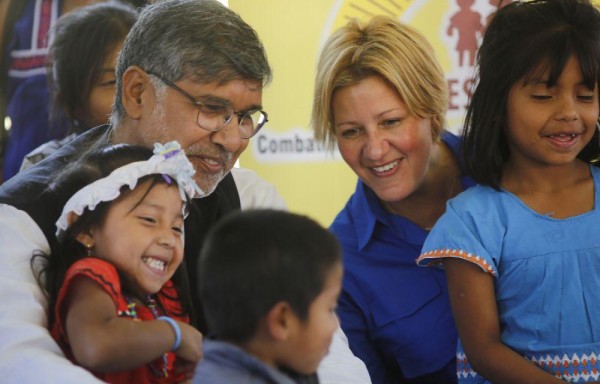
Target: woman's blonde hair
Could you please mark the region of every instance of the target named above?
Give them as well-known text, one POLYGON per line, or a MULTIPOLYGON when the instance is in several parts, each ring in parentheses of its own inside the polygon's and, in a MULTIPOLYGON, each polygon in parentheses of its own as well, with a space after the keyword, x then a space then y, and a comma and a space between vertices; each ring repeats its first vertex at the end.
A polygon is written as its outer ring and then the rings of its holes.
POLYGON ((384 79, 396 90, 411 114, 421 118, 431 118, 433 133, 437 139, 445 124, 445 115, 448 103, 448 90, 443 71, 436 58, 432 47, 421 33, 412 27, 386 16, 376 16, 363 26, 356 18, 333 33, 325 44, 321 52, 317 68, 311 123, 316 140, 327 144, 331 147, 336 143, 331 104, 334 93, 340 88, 354 84, 368 77, 377 75, 384 79))

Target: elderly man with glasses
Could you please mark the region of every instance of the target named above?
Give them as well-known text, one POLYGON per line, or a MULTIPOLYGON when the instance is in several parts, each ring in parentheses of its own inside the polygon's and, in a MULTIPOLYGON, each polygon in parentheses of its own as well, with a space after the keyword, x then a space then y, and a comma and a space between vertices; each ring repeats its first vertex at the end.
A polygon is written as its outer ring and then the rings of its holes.
MULTIPOLYGON (((117 93, 109 125, 94 128, 82 134, 48 158, 14 177, 0 187, 0 291, 3 295, 0 320, 0 381, 26 383, 35 382, 88 383, 97 382, 91 374, 69 363, 45 328, 47 303, 34 277, 30 263, 33 253, 39 251, 49 254, 55 243, 55 223, 68 197, 48 187, 57 171, 93 148, 118 143, 136 144, 151 147, 156 143, 177 140, 196 169, 195 180, 207 196, 193 201, 185 227, 185 261, 193 286, 195 284, 197 256, 207 230, 224 215, 240 208, 240 195, 230 171, 250 139, 268 120, 262 106, 262 89, 272 76, 264 49, 254 30, 236 14, 214 0, 165 0, 146 7, 126 39, 117 64, 117 93)), ((324 376, 335 378, 338 372, 338 382, 357 382, 348 374, 363 363, 339 345, 324 376)), ((196 325, 203 333, 207 331, 200 308, 196 308, 196 325)))

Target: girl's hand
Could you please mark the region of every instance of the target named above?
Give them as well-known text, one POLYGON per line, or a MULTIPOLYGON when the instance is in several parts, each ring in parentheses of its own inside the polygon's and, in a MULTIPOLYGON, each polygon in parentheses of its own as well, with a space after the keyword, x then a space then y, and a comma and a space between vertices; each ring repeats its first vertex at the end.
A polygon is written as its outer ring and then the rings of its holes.
POLYGON ((194 376, 194 374, 197 363, 188 362, 182 358, 177 357, 174 363, 174 369, 175 373, 179 375, 183 375, 183 381, 180 383, 191 383, 194 376))
POLYGON ((203 358, 202 343, 203 336, 198 330, 186 323, 177 321, 181 331, 181 345, 173 352, 180 358, 194 365, 203 358))

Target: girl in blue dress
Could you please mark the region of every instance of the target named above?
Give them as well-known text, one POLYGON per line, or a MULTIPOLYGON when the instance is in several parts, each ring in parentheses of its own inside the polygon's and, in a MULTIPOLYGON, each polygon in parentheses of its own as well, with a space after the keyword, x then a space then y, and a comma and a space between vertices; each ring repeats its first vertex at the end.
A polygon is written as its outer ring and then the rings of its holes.
POLYGON ((469 107, 463 135, 465 161, 470 173, 479 184, 449 201, 446 212, 439 220, 426 240, 418 264, 425 265, 441 262, 446 272, 451 303, 460 339, 457 357, 459 381, 467 383, 528 383, 597 382, 600 375, 600 239, 597 228, 600 221, 600 168, 592 164, 600 157, 598 128, 600 68, 600 12, 587 0, 536 0, 511 3, 498 11, 487 28, 478 57, 478 82, 469 107))

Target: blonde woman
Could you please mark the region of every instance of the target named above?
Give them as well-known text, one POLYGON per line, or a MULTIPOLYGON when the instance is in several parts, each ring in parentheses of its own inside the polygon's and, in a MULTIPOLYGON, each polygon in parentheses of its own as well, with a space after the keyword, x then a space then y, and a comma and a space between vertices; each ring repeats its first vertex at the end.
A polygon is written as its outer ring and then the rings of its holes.
POLYGON ((364 25, 354 20, 335 32, 325 44, 318 63, 312 119, 316 139, 337 147, 343 158, 359 178, 356 190, 330 228, 342 244, 345 273, 338 311, 342 327, 347 335, 353 352, 365 362, 374 383, 423 382, 456 383, 455 358, 457 335, 449 303, 444 271, 418 268, 415 263, 428 232, 445 210, 446 201, 474 183, 464 174, 458 154, 459 138, 444 130, 448 96, 446 81, 430 45, 422 35, 413 28, 390 18, 378 16, 364 25))

